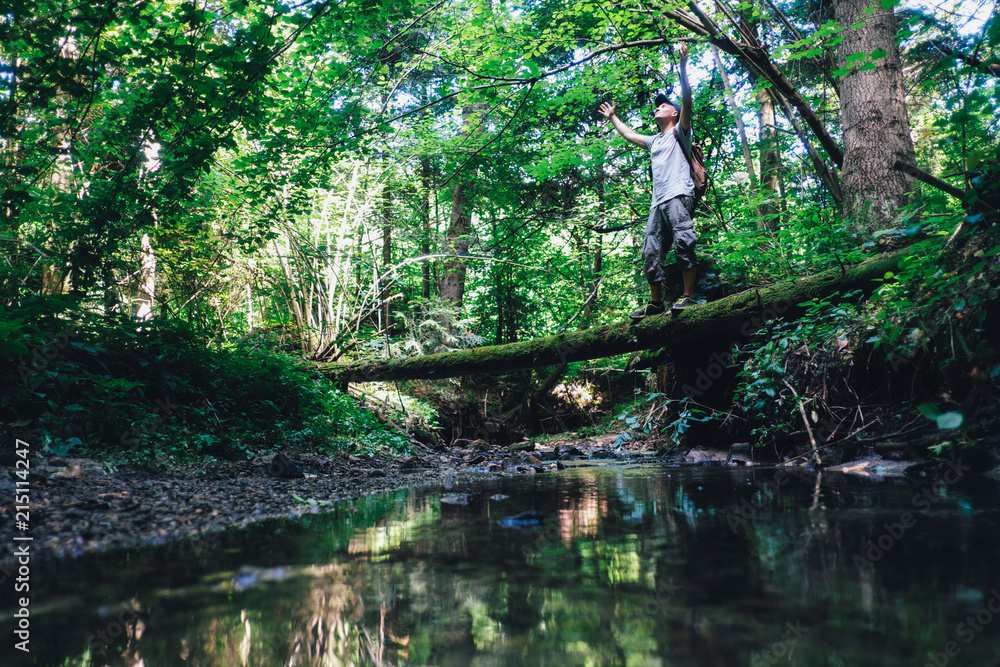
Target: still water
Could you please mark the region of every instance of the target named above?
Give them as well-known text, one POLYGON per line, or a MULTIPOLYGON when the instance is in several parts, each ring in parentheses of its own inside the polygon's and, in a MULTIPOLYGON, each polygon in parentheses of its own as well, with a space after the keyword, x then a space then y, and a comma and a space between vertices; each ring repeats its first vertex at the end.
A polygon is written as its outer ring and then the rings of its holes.
MULTIPOLYGON (((338 505, 329 513, 169 547, 33 568, 32 655, 35 664, 58 665, 477 665, 848 666, 1000 665, 1000 482, 952 474, 950 483, 763 468, 632 466, 586 467, 449 488, 410 489, 338 505)), ((9 638, 0 655, 14 655, 9 638)))

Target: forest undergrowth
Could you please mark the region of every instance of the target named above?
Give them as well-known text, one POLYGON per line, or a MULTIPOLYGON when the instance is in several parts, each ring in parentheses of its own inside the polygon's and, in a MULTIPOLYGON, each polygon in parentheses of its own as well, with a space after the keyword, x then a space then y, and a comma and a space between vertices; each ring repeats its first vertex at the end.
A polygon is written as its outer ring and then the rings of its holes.
POLYGON ((914 455, 942 456, 982 444, 994 450, 1000 442, 995 434, 1000 411, 997 398, 1000 387, 997 290, 1000 285, 1000 247, 992 230, 981 227, 956 233, 922 234, 920 239, 895 238, 894 244, 907 243, 910 249, 898 272, 888 275, 872 295, 856 291, 798 304, 795 317, 772 319, 743 340, 708 343, 713 355, 697 377, 729 397, 723 405, 701 399, 707 386, 681 384, 670 361, 617 417, 629 438, 661 434, 689 446, 746 441, 761 447, 764 455, 779 460, 799 456, 817 461, 837 461, 882 449, 906 449, 914 455))
MULTIPOLYGON (((905 441, 927 454, 938 455, 979 443, 994 445, 998 386, 997 291, 1000 286, 1000 246, 989 229, 971 226, 956 233, 929 233, 892 239, 893 245, 908 244, 907 257, 873 294, 836 294, 799 305, 793 317, 770 320, 746 338, 716 345, 714 358, 727 361, 724 368, 705 367, 725 402, 706 402, 681 379, 670 361, 654 371, 629 371, 627 357, 568 365, 548 391, 537 392, 553 369, 520 372, 494 378, 355 385, 345 393, 317 373, 277 335, 260 332, 226 343, 207 340, 175 322, 117 323, 87 315, 85 306, 67 296, 26 299, 17 318, 2 312, 4 351, 18 363, 4 367, 0 400, 10 434, 42 444, 45 454, 127 460, 245 459, 280 450, 344 451, 350 453, 403 454, 416 442, 436 447, 462 440, 510 441, 562 431, 619 433, 618 444, 632 440, 725 448, 736 442, 751 442, 776 459, 807 454, 818 461, 837 460, 869 451, 872 443, 905 441)), ((417 322, 398 342, 400 349, 428 344, 411 338, 428 326, 417 322)))

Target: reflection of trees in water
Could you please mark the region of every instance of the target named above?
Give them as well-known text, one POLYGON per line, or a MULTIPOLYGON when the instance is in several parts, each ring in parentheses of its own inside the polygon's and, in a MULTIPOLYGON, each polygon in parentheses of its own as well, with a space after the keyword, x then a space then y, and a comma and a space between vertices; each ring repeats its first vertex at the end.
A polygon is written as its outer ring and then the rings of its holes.
POLYGON ((363 629, 364 601, 359 593, 360 583, 352 570, 341 564, 332 564, 317 568, 319 575, 313 582, 304 600, 297 600, 302 606, 296 610, 289 610, 295 619, 290 635, 287 649, 289 653, 284 664, 304 664, 309 665, 336 664, 341 661, 349 660, 349 656, 359 656, 368 651, 380 656, 383 652, 384 644, 375 645, 370 639, 368 644, 362 641, 367 631, 363 629))
MULTIPOLYGON (((970 554, 989 551, 989 536, 965 535, 958 545, 926 546, 921 522, 903 538, 872 575, 857 576, 850 559, 869 536, 911 504, 912 489, 827 481, 833 475, 799 472, 774 485, 774 469, 713 469, 638 474, 585 471, 502 488, 509 500, 492 502, 493 491, 471 494, 465 507, 442 506, 437 495, 414 494, 359 510, 349 532, 340 522, 309 535, 316 543, 300 548, 312 560, 322 551, 345 556, 329 565, 290 567, 284 580, 262 569, 256 583, 203 610, 192 625, 164 633, 165 622, 131 630, 125 656, 115 664, 169 664, 180 653, 193 665, 472 664, 625 664, 671 655, 672 664, 746 664, 794 651, 794 664, 820 664, 829 652, 864 661, 857 647, 831 646, 829 628, 869 623, 874 627, 933 627, 941 627, 929 604, 919 609, 885 602, 901 595, 915 601, 926 582, 926 559, 913 557, 913 550, 939 556, 961 549, 970 554), (529 508, 546 516, 541 526, 514 529, 496 522, 529 508)), ((958 578, 982 579, 982 558, 968 563, 950 561, 940 569, 958 578)), ((905 642, 939 643, 903 630, 883 644, 899 649, 905 642)))
MULTIPOLYGON (((517 497, 517 507, 488 504, 488 494, 474 495, 467 508, 442 507, 436 495, 397 498, 394 505, 359 509, 368 515, 347 534, 328 539, 350 558, 330 565, 290 568, 289 578, 248 588, 184 633, 188 661, 211 665, 468 664, 474 659, 517 664, 528 656, 603 664, 622 664, 627 657, 647 656, 696 645, 705 616, 693 615, 685 606, 708 593, 687 579, 719 544, 703 538, 706 522, 718 521, 704 511, 711 498, 698 490, 699 482, 664 475, 618 476, 609 484, 598 472, 556 478, 517 497), (536 509, 548 517, 537 530, 507 530, 490 521, 525 509, 536 509)), ((730 544, 725 557, 739 557, 730 544)))

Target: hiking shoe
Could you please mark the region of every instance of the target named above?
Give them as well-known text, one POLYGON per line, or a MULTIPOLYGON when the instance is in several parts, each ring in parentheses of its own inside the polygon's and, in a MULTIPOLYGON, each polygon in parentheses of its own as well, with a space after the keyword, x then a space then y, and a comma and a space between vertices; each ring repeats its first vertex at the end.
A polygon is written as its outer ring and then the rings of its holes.
POLYGON ((663 314, 665 310, 663 303, 655 304, 649 301, 646 305, 630 314, 630 318, 634 320, 640 320, 647 316, 663 314))
POLYGON ((672 310, 681 310, 698 304, 691 297, 685 296, 681 296, 671 307, 672 310))

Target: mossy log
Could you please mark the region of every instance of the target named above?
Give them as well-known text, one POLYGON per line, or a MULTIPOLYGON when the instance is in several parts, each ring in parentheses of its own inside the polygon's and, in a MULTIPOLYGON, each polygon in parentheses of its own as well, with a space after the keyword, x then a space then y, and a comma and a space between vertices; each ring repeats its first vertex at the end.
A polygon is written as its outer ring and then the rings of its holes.
POLYGON ((872 290, 886 273, 896 269, 904 250, 871 259, 852 267, 835 268, 816 275, 780 283, 769 287, 749 290, 677 313, 648 317, 637 324, 626 322, 497 346, 488 346, 437 354, 385 360, 319 364, 319 372, 339 383, 442 378, 481 374, 498 374, 571 362, 609 357, 631 352, 696 343, 712 337, 729 336, 735 339, 752 335, 764 321, 791 313, 802 302, 859 289, 872 290))

